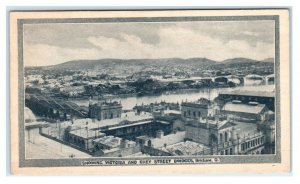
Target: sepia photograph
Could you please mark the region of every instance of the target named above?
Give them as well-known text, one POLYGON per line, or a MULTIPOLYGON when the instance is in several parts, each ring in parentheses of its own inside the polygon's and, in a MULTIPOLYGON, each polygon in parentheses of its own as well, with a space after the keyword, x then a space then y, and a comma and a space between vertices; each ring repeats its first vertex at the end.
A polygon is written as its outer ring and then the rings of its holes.
MULTIPOLYGON (((170 166, 179 166, 183 169, 190 166, 209 166, 211 171, 218 166, 225 172, 226 166, 234 164, 244 165, 261 164, 272 165, 272 169, 261 169, 257 172, 287 172, 289 168, 289 100, 283 96, 289 94, 289 85, 288 10, 247 10, 170 11, 80 12, 11 12, 11 84, 11 100, 14 116, 11 120, 12 152, 12 165, 22 169, 81 166, 79 168, 105 168, 122 166, 137 170, 142 167, 164 166, 160 169, 170 166)), ((241 172, 254 172, 250 169, 241 172)))

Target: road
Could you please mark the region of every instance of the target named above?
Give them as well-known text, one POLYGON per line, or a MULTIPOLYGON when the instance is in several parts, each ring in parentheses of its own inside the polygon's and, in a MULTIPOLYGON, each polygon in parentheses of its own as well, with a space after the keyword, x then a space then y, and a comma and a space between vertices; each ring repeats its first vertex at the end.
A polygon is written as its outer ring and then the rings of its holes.
POLYGON ((92 156, 73 148, 66 145, 64 145, 40 135, 38 131, 38 129, 31 129, 30 132, 30 138, 29 138, 27 129, 26 131, 25 142, 26 146, 26 158, 29 159, 53 159, 70 158, 70 155, 76 156, 73 158, 85 158, 92 157, 92 156))

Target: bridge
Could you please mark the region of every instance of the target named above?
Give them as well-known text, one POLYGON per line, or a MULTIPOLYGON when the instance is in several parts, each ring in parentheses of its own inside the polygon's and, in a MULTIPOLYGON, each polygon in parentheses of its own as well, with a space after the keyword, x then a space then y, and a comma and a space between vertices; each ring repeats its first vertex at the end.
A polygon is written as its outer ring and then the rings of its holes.
POLYGON ((55 99, 50 97, 46 97, 41 95, 30 94, 26 94, 25 97, 25 105, 31 109, 36 115, 47 118, 59 120, 67 120, 72 118, 70 117, 75 117, 82 118, 86 117, 87 113, 87 112, 77 105, 73 103, 65 101, 55 99))

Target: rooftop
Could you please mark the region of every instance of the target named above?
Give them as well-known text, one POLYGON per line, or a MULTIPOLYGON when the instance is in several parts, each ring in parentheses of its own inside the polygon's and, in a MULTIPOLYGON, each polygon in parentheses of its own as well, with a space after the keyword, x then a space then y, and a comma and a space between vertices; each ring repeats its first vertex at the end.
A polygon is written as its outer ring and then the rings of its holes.
POLYGON ((129 121, 126 123, 115 125, 110 126, 106 127, 104 127, 108 130, 110 130, 122 128, 126 127, 139 125, 144 124, 152 123, 152 120, 148 120, 148 121, 132 122, 129 121))
POLYGON ((187 141, 178 143, 165 147, 162 148, 163 150, 171 153, 175 155, 193 155, 197 153, 201 152, 205 149, 206 149, 210 148, 208 147, 203 144, 198 143, 190 141, 187 141))
POLYGON ((235 103, 229 102, 230 103, 226 103, 222 109, 222 110, 234 112, 240 112, 252 114, 258 114, 262 112, 262 111, 266 106, 263 104, 252 105, 239 103, 235 103))
POLYGON ((88 130, 84 128, 78 128, 80 129, 75 129, 70 131, 70 134, 80 137, 87 139, 90 138, 94 138, 101 137, 105 136, 105 133, 102 133, 98 131, 94 130, 88 130))
POLYGON ((233 90, 235 91, 220 92, 220 94, 227 95, 237 95, 246 96, 263 97, 274 97, 275 95, 274 91, 251 91, 237 90, 233 90))
POLYGON ((121 103, 116 101, 110 101, 112 102, 108 101, 102 101, 100 102, 95 103, 91 106, 121 106, 121 103))
POLYGON ((205 119, 201 123, 200 121, 192 120, 188 122, 187 126, 190 126, 200 128, 207 128, 208 125, 209 127, 210 128, 218 129, 218 130, 233 126, 237 125, 234 122, 226 120, 221 120, 221 121, 205 119))
POLYGON ((109 146, 109 147, 114 148, 118 147, 120 145, 121 139, 122 138, 111 136, 103 136, 105 137, 98 138, 94 140, 93 141, 93 142, 98 143, 109 146))
POLYGON ((181 111, 177 110, 165 110, 164 113, 167 114, 181 114, 181 111))
POLYGON ((182 105, 197 105, 204 106, 208 106, 212 104, 212 101, 208 99, 204 98, 201 98, 197 100, 192 102, 182 102, 182 105))
POLYGON ((122 113, 120 118, 109 119, 101 120, 87 118, 83 119, 77 119, 75 120, 73 125, 76 126, 88 126, 90 130, 91 129, 95 129, 108 126, 118 125, 122 125, 122 121, 123 123, 127 121, 131 122, 147 120, 147 119, 151 119, 154 117, 149 113, 141 113, 140 115, 136 115, 135 112, 128 112, 126 113, 122 113))

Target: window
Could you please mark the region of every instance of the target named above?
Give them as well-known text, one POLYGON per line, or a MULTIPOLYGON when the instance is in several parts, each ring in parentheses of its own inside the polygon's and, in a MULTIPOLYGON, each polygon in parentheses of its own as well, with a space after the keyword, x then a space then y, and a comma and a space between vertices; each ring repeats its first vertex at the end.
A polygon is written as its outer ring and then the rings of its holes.
POLYGON ((193 116, 196 117, 196 112, 193 112, 193 116))
POLYGON ((199 110, 198 115, 199 118, 201 116, 201 112, 199 110))
POLYGON ((261 144, 265 143, 264 142, 264 137, 262 137, 261 140, 261 144))
POLYGON ((190 114, 190 110, 188 110, 188 116, 192 115, 190 114))
POLYGON ((223 134, 221 132, 219 136, 220 138, 219 144, 220 143, 224 142, 223 141, 223 134))
POLYGON ((233 148, 230 148, 230 153, 228 154, 233 155, 233 148))
POLYGON ((228 134, 229 133, 225 132, 225 142, 228 142, 228 134))
POLYGON ((186 111, 184 111, 184 117, 186 117, 186 111))
POLYGON ((225 153, 225 155, 228 155, 228 150, 226 148, 225 153))

